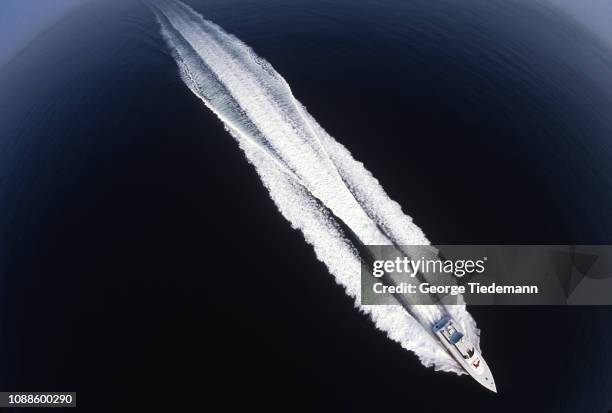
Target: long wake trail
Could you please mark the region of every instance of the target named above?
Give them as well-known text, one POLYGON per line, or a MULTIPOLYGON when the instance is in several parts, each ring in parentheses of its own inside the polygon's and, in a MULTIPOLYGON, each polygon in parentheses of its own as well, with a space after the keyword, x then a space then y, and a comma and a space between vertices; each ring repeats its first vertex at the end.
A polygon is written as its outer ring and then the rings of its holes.
POLYGON ((425 245, 430 244, 423 232, 402 211, 400 206, 389 198, 375 178, 339 143, 324 131, 293 95, 285 79, 245 44, 179 1, 155 1, 152 9, 161 28, 161 32, 173 55, 184 83, 222 122, 256 170, 281 214, 297 229, 302 232, 307 242, 314 247, 317 258, 323 262, 362 312, 368 314, 376 326, 404 348, 415 353, 423 364, 439 370, 464 374, 463 370, 423 325, 429 326, 445 313, 450 313, 461 326, 467 337, 479 349, 479 332, 473 319, 463 306, 412 305, 407 308, 400 306, 364 306, 360 304, 360 253, 340 225, 340 220, 363 245, 425 245))

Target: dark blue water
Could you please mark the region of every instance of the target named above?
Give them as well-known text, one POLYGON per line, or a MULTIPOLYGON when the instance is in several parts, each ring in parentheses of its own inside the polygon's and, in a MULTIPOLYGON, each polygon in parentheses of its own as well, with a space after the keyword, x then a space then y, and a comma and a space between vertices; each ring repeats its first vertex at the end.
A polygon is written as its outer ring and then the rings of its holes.
MULTIPOLYGON (((204 409, 219 401, 233 407, 288 409, 297 406, 326 411, 406 410, 492 412, 603 412, 612 407, 612 310, 608 308, 472 308, 482 332, 482 346, 501 394, 489 394, 470 379, 424 369, 414 356, 388 340, 359 312, 301 238, 279 215, 255 173, 221 125, 182 84, 151 15, 142 5, 120 2, 89 5, 53 28, 0 70, 0 388, 8 390, 77 390, 81 409, 102 410, 119 406, 204 409)), ((459 2, 393 1, 235 1, 191 2, 200 11, 254 48, 287 79, 295 94, 321 124, 367 166, 434 243, 592 243, 612 241, 612 148, 612 52, 587 30, 543 3, 487 1, 459 2)))

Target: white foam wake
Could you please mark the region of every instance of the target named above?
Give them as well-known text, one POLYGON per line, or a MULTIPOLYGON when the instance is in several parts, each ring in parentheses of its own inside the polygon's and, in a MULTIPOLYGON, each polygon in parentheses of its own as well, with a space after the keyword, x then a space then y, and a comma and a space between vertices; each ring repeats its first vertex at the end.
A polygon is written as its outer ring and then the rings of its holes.
POLYGON ((264 60, 238 39, 178 1, 155 2, 153 10, 160 25, 162 34, 170 48, 177 63, 184 83, 218 116, 253 165, 282 215, 296 228, 302 232, 307 242, 313 246, 317 256, 356 302, 356 306, 371 317, 377 327, 406 349, 414 352, 424 365, 461 374, 465 372, 421 324, 431 325, 447 310, 462 327, 469 340, 479 348, 478 328, 464 306, 413 306, 407 310, 399 306, 360 306, 360 255, 345 235, 337 220, 342 221, 364 245, 423 245, 429 243, 422 231, 401 210, 400 206, 388 197, 376 179, 340 144, 325 132, 294 97, 286 81, 264 60))

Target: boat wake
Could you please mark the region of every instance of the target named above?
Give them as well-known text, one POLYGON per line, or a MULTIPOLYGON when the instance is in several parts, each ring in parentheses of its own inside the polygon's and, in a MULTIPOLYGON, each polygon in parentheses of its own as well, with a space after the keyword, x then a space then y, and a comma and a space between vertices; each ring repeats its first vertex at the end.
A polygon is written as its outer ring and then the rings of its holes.
POLYGON ((462 374, 466 373, 432 335, 429 327, 447 312, 460 324, 468 339, 479 349, 479 332, 473 319, 463 306, 414 305, 407 308, 399 306, 364 306, 360 304, 360 253, 352 238, 364 245, 425 245, 429 243, 422 231, 401 210, 400 206, 388 197, 376 179, 340 144, 324 131, 293 95, 287 82, 264 60, 243 43, 180 1, 154 1, 152 8, 185 84, 222 122, 256 170, 279 210, 295 229, 299 229, 318 257, 355 301, 357 308, 370 316, 376 326, 404 348, 415 353, 424 365, 440 370, 462 374), (350 235, 342 228, 350 228, 350 235))

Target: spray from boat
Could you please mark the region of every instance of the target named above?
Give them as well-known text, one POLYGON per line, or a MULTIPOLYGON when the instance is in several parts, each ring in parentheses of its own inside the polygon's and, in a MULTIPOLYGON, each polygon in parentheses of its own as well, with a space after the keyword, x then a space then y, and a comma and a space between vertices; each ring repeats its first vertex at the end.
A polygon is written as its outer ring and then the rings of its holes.
POLYGON ((463 305, 447 306, 436 305, 364 306, 360 305, 360 251, 350 237, 356 238, 361 245, 425 245, 430 244, 422 231, 385 192, 378 182, 364 166, 353 158, 347 149, 326 133, 293 95, 285 79, 245 44, 179 1, 160 1, 152 3, 152 9, 160 25, 162 34, 178 66, 181 78, 189 89, 218 117, 254 167, 280 212, 293 227, 300 230, 317 255, 349 296, 353 297, 357 308, 370 316, 376 326, 404 348, 415 353, 424 365, 443 371, 465 374, 465 366, 441 342, 433 330, 435 323, 449 317, 475 351, 479 352, 479 332, 473 319, 463 305), (347 236, 346 227, 351 231, 351 237, 347 236))

